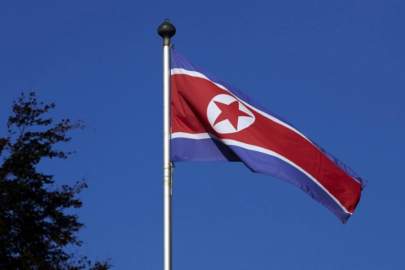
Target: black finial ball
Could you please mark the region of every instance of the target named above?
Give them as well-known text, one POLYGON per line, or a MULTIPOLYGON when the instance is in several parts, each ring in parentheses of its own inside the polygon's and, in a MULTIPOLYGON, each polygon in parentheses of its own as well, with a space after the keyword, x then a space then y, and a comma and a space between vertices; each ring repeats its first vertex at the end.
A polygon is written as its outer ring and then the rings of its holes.
POLYGON ((158 28, 158 34, 163 38, 169 38, 169 39, 175 35, 176 31, 176 29, 172 23, 170 23, 170 21, 166 19, 158 28))

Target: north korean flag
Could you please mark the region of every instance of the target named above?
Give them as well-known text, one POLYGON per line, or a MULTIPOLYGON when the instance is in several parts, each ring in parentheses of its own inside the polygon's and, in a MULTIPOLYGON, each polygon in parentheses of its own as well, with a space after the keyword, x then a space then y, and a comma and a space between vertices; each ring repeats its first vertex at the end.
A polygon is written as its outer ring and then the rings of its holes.
POLYGON ((289 182, 295 185, 332 211, 342 222, 346 222, 353 213, 360 199, 363 183, 361 178, 318 146, 290 124, 284 121, 265 110, 254 105, 244 94, 234 91, 219 81, 207 76, 201 72, 175 51, 172 49, 171 69, 171 160, 175 162, 180 161, 238 161, 243 163, 250 169, 255 172, 271 175, 289 182))

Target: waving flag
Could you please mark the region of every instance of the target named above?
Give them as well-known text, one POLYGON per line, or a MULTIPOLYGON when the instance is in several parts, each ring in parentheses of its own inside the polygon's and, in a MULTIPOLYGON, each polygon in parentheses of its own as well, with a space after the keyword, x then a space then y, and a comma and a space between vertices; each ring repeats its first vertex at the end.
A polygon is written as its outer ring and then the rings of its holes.
POLYGON ((201 72, 176 52, 172 50, 171 71, 171 142, 172 148, 171 157, 172 161, 237 161, 242 162, 252 171, 271 175, 289 182, 295 185, 332 211, 342 222, 346 222, 354 211, 360 199, 363 181, 344 165, 325 152, 313 142, 291 125, 270 113, 254 105, 246 96, 227 87, 222 83, 209 77, 201 72))

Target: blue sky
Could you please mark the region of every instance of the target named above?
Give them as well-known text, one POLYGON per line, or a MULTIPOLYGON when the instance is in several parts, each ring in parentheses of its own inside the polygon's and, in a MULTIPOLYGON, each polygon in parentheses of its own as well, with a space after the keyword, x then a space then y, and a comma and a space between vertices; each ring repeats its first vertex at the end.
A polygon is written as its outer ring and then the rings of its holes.
POLYGON ((173 41, 177 50, 193 62, 240 89, 269 109, 281 115, 322 146, 349 165, 368 182, 358 209, 347 225, 342 225, 330 212, 293 186, 269 176, 254 174, 238 163, 177 163, 174 179, 174 269, 233 269, 237 270, 298 269, 325 270, 360 269, 400 269, 404 267, 405 216, 404 175, 402 171, 405 147, 405 39, 403 33, 405 22, 403 1, 215 1, 24 1, 2 2, 0 6, 0 110, 1 134, 5 133, 5 121, 10 112, 11 103, 21 91, 35 89, 42 99, 57 102, 56 116, 65 116, 86 121, 87 129, 73 134, 74 140, 69 147, 78 153, 68 161, 47 163, 41 167, 55 174, 62 184, 86 177, 90 187, 81 196, 85 205, 78 213, 86 226, 80 234, 85 243, 78 251, 97 259, 110 258, 116 269, 162 269, 162 92, 161 41, 155 30, 164 18, 170 18, 178 30, 173 41))

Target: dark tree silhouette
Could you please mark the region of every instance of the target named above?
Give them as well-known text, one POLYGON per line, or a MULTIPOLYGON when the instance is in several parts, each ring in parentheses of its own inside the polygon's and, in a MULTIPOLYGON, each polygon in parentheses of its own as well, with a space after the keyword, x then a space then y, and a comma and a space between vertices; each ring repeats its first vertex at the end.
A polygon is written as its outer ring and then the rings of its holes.
POLYGON ((87 188, 85 181, 78 181, 74 186, 62 185, 56 188, 54 176, 39 171, 37 166, 43 159, 67 159, 71 153, 56 148, 70 141, 69 131, 82 127, 81 122, 77 123, 65 118, 56 123, 47 113, 56 106, 52 103, 39 102, 34 92, 23 94, 13 103, 11 115, 8 119, 6 136, 0 138, 0 269, 74 270, 88 269, 97 270, 102 270, 111 268, 108 262, 98 262, 92 263, 87 257, 67 252, 66 249, 71 246, 80 246, 82 242, 77 237, 77 233, 83 225, 79 221, 77 215, 67 214, 65 210, 69 209, 80 208, 83 204, 77 196, 83 188, 87 188))

